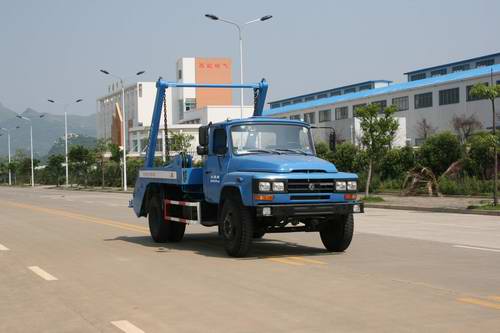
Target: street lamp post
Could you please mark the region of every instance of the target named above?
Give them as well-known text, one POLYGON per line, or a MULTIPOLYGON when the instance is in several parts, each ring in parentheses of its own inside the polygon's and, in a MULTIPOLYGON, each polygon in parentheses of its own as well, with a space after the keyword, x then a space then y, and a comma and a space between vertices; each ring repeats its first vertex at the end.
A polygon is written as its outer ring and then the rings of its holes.
MULTIPOLYGON (((21 115, 16 115, 17 118, 24 120, 29 121, 30 125, 30 145, 31 165, 31 185, 34 189, 35 184, 34 181, 34 171, 33 152, 33 132, 32 119, 29 118, 21 115)), ((38 117, 41 118, 42 118, 46 115, 44 114, 43 114, 38 117)))
POLYGON ((7 132, 8 144, 8 161, 9 165, 8 168, 9 176, 8 174, 9 180, 9 185, 12 185, 11 170, 11 165, 10 167, 11 161, 11 141, 10 130, 6 128, 0 128, 0 130, 6 131, 7 132))
MULTIPOLYGON (((79 103, 83 101, 83 99, 78 99, 71 103, 65 103, 63 107, 64 111, 65 132, 65 169, 66 183, 66 187, 70 186, 69 185, 69 168, 68 147, 68 136, 67 115, 67 110, 70 105, 73 104, 79 103)), ((48 102, 53 103, 57 103, 56 101, 52 99, 48 99, 48 102)))
MULTIPOLYGON (((120 81, 121 86, 122 102, 122 109, 123 117, 122 121, 123 143, 123 190, 127 192, 127 173, 126 150, 127 128, 126 123, 127 121, 125 107, 125 100, 124 85, 125 79, 119 76, 117 76, 104 69, 101 69, 100 72, 106 75, 109 75, 116 78, 120 81)), ((137 76, 141 75, 145 73, 145 71, 140 71, 136 73, 137 76)))
MULTIPOLYGON (((243 84, 243 44, 242 33, 243 27, 249 24, 261 21, 265 21, 271 19, 273 15, 266 15, 260 18, 252 20, 242 24, 239 24, 230 20, 222 18, 212 14, 205 14, 205 17, 215 21, 219 21, 227 23, 232 25, 236 27, 238 31, 239 41, 239 45, 240 67, 240 83, 243 84)), ((243 87, 240 90, 240 118, 243 118, 243 110, 244 104, 243 91, 243 87)))

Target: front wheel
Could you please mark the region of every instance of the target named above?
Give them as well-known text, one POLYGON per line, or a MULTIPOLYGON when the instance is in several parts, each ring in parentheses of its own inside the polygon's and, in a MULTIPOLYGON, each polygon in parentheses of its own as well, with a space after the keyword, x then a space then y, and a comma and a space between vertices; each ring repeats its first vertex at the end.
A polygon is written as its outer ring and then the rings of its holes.
POLYGON ((229 198, 224 201, 220 222, 220 230, 224 239, 226 252, 231 256, 236 257, 243 257, 247 255, 251 248, 253 235, 253 217, 249 209, 243 205, 240 201, 232 198, 229 198))
POLYGON ((353 214, 349 214, 347 215, 340 215, 328 220, 320 231, 320 236, 323 243, 326 249, 331 252, 342 252, 346 250, 349 246, 351 242, 353 237, 354 225, 353 214))

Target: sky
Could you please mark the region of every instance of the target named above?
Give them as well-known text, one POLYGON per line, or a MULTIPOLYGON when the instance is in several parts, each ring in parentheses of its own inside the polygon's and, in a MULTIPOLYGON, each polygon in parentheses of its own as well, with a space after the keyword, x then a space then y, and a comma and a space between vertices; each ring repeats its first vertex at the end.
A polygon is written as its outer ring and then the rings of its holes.
POLYGON ((30 107, 42 112, 63 113, 62 105, 47 103, 47 97, 66 103, 82 97, 84 102, 72 106, 70 113, 89 114, 96 111, 96 98, 105 94, 112 79, 98 72, 101 67, 120 76, 133 76, 139 70, 147 71, 140 80, 153 81, 161 76, 168 80, 175 80, 175 63, 179 57, 230 57, 234 60, 233 77, 235 82, 239 81, 239 51, 237 31, 233 26, 204 18, 204 14, 211 13, 241 23, 266 15, 274 15, 271 20, 247 25, 244 30, 244 74, 246 82, 255 82, 265 77, 269 82, 268 101, 373 79, 405 80, 403 72, 500 51, 498 35, 500 31, 500 0, 463 0, 418 0, 339 1, 315 0, 302 1, 268 0, 239 1, 235 0, 161 0, 43 0, 0 0, 0 103, 19 113, 30 107))

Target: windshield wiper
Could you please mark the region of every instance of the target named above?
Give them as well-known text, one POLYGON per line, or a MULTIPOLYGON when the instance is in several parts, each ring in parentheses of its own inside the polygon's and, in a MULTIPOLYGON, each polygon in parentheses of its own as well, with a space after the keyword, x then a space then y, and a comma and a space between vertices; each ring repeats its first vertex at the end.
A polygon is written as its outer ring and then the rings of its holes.
POLYGON ((309 154, 302 150, 298 149, 291 149, 279 148, 274 150, 279 151, 283 151, 296 153, 305 155, 309 155, 309 154))

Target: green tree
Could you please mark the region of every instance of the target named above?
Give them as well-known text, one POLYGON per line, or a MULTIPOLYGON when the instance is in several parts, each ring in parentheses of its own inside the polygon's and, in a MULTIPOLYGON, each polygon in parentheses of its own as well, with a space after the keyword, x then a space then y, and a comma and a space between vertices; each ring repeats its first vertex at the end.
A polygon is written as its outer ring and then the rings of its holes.
POLYGON ((394 138, 399 125, 397 120, 394 118, 394 114, 398 109, 393 105, 381 110, 380 105, 376 104, 369 104, 358 109, 355 115, 360 119, 360 125, 362 132, 362 136, 361 141, 367 152, 368 164, 368 171, 365 189, 365 196, 369 195, 370 186, 372 178, 374 162, 381 158, 386 150, 390 147, 394 138))
MULTIPOLYGON (((470 91, 470 95, 475 97, 482 98, 490 100, 492 108, 492 129, 493 137, 496 138, 496 120, 495 99, 500 96, 500 85, 499 84, 488 86, 482 83, 478 84, 474 85, 470 91)), ((495 207, 498 203, 497 192, 498 168, 498 157, 497 151, 498 141, 496 141, 493 149, 494 159, 493 194, 493 204, 495 207)))
POLYGON ((420 164, 431 169, 436 176, 441 175, 454 162, 458 160, 462 157, 462 149, 459 140, 456 135, 448 131, 446 131, 433 135, 427 139, 420 148, 419 153, 419 160, 420 164))
POLYGON ((72 174, 76 174, 77 178, 77 184, 80 185, 83 179, 84 186, 88 186, 88 179, 91 167, 95 164, 95 158, 93 152, 87 148, 80 145, 72 146, 69 151, 68 156, 72 170, 72 174))
POLYGON ((65 161, 65 157, 63 155, 58 154, 49 156, 48 161, 46 168, 47 175, 49 176, 49 182, 55 182, 58 187, 59 187, 61 178, 63 178, 64 173, 65 169, 63 165, 65 161))
POLYGON ((106 159, 106 155, 108 151, 109 146, 108 142, 104 139, 99 139, 96 144, 95 148, 94 149, 94 155, 96 160, 97 160, 101 173, 101 187, 104 188, 105 186, 105 175, 106 159))
POLYGON ((194 141, 194 136, 190 134, 184 133, 180 131, 179 132, 169 131, 170 135, 169 136, 169 140, 170 150, 172 151, 183 152, 187 152, 187 150, 191 147, 191 143, 193 139, 194 141))

